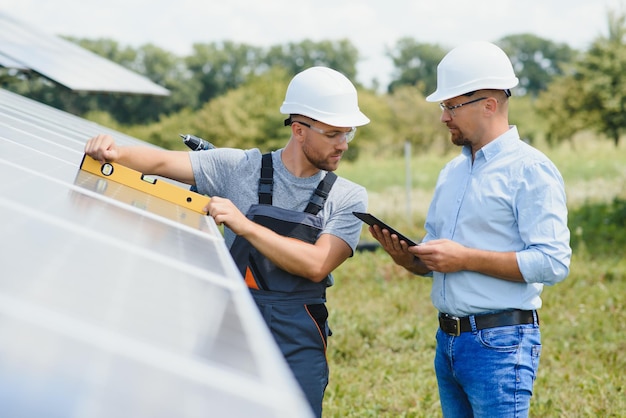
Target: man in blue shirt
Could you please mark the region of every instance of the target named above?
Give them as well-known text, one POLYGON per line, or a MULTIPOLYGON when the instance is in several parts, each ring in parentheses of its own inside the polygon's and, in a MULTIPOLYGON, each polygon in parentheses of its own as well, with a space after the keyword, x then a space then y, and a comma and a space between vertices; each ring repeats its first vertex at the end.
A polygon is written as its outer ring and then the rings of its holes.
POLYGON ((571 254, 564 183, 559 171, 547 157, 521 140, 517 128, 508 123, 508 103, 512 88, 518 84, 510 60, 500 48, 488 42, 471 42, 453 49, 442 59, 437 70, 437 90, 427 97, 427 101, 440 103, 442 111, 441 121, 448 127, 453 144, 463 147, 461 153, 441 170, 425 223, 426 235, 419 245, 410 247, 386 230, 371 226, 370 231, 397 264, 416 274, 433 276, 432 301, 439 313, 435 367, 444 417, 527 417, 541 350, 538 310, 542 303, 540 295, 544 284, 553 285, 568 276, 571 254))

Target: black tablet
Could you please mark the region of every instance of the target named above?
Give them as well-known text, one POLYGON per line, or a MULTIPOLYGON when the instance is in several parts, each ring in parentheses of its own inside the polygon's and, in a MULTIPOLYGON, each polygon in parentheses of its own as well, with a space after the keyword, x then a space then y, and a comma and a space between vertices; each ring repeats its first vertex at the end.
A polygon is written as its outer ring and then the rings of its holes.
POLYGON ((413 246, 418 245, 414 241, 408 238, 391 227, 373 215, 369 213, 356 212, 352 212, 354 215, 370 226, 377 225, 382 229, 387 229, 391 234, 395 234, 399 240, 405 241, 409 246, 413 246))

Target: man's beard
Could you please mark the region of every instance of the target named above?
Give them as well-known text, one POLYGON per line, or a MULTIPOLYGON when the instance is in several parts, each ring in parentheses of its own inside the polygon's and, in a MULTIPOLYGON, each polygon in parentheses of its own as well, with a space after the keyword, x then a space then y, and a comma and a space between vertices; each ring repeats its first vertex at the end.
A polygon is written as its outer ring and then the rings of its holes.
POLYGON ((459 146, 461 146, 470 145, 470 141, 457 129, 456 131, 451 133, 451 140, 452 144, 459 146))
POLYGON ((306 142, 302 145, 302 151, 307 159, 312 165, 321 170, 328 171, 334 171, 338 168, 338 164, 333 164, 327 161, 328 156, 323 156, 312 148, 308 146, 306 142))

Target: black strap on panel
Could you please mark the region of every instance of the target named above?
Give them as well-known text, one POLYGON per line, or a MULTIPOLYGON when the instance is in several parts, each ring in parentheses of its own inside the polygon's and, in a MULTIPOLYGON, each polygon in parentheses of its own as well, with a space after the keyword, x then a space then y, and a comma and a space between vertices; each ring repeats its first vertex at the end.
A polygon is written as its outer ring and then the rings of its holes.
POLYGON ((321 210, 336 179, 337 175, 332 172, 328 172, 325 177, 321 180, 316 189, 312 195, 310 201, 306 207, 305 212, 315 215, 321 210))
POLYGON ((273 183, 273 168, 272 157, 271 153, 267 153, 262 156, 261 178, 259 180, 258 194, 259 198, 259 204, 263 204, 272 205, 273 183))

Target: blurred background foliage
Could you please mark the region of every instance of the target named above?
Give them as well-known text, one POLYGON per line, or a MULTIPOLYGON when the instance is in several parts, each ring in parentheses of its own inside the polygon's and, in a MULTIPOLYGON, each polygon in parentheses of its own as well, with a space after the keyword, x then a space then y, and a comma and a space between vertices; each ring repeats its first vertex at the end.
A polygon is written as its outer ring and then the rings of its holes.
MULTIPOLYGON (((279 109, 289 80, 293 75, 313 65, 324 65, 338 70, 354 81, 358 78, 357 65, 362 55, 349 40, 317 41, 308 40, 264 47, 227 41, 194 44, 190 56, 178 56, 151 44, 135 48, 126 47, 111 39, 67 39, 140 74, 170 90, 169 97, 73 92, 31 72, 15 73, 0 72, 0 85, 4 88, 99 123, 105 123, 132 135, 167 148, 182 148, 178 133, 189 133, 203 137, 219 146, 271 149, 281 146, 287 140, 279 109)), ((596 140, 611 140, 617 147, 626 127, 626 69, 625 16, 621 12, 608 11, 606 34, 594 39, 587 50, 575 50, 566 45, 526 33, 510 35, 496 41, 510 56, 520 81, 514 92, 512 122, 524 127, 523 135, 529 142, 544 140, 551 146, 571 139, 574 135, 583 131, 594 132, 596 140)), ((378 155, 401 155, 406 140, 418 151, 434 150, 444 152, 449 148, 447 133, 441 124, 433 123, 439 116, 439 107, 425 102, 424 97, 436 88, 436 65, 452 46, 425 43, 403 37, 385 52, 393 64, 390 84, 384 86, 376 79, 367 87, 358 84, 360 105, 373 122, 359 130, 358 139, 346 157, 354 160, 364 148, 378 155)))

